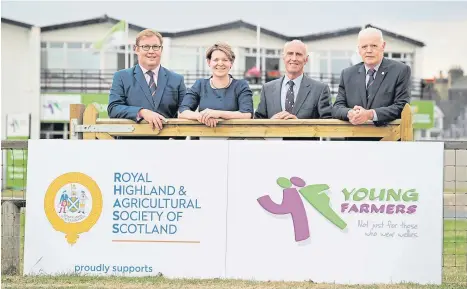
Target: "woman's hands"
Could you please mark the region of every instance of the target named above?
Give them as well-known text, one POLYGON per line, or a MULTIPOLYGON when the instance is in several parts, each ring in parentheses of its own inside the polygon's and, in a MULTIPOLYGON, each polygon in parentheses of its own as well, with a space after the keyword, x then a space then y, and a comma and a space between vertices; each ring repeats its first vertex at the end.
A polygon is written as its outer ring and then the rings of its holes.
POLYGON ((217 125, 219 117, 220 119, 222 115, 221 111, 210 109, 206 109, 198 113, 199 114, 197 120, 202 123, 210 127, 214 127, 217 125))

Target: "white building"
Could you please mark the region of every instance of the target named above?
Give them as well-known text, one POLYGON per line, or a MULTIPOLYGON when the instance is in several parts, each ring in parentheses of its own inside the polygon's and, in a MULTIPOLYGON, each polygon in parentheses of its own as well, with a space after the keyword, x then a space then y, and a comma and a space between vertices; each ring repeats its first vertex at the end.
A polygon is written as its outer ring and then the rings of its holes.
MULTIPOLYGON (((42 68, 53 70, 87 70, 91 69, 113 71, 124 68, 124 47, 114 49, 99 53, 90 48, 92 43, 102 38, 118 20, 105 15, 102 17, 81 21, 41 27, 42 68)), ((255 64, 256 60, 257 40, 257 27, 242 20, 199 29, 176 32, 166 32, 160 31, 164 38, 164 44, 163 65, 175 71, 182 73, 194 73, 206 70, 205 50, 217 41, 225 41, 232 46, 237 56, 237 60, 233 68, 233 73, 241 75, 255 64)), ((283 65, 280 59, 281 51, 285 42, 294 39, 300 39, 308 45, 310 52, 310 61, 305 71, 312 74, 327 73, 339 74, 342 69, 350 65, 351 57, 356 53, 356 41, 358 33, 362 27, 352 27, 336 31, 292 37, 292 36, 280 34, 264 28, 260 29, 261 65, 269 70, 277 66, 283 71, 283 65)), ((383 32, 387 45, 387 56, 404 62, 411 66, 414 78, 419 78, 422 72, 422 51, 424 43, 380 28, 383 32)), ((129 23, 130 50, 138 32, 146 28, 129 23)))
POLYGON ((7 114, 13 117, 24 118, 18 114, 25 114, 29 115, 31 124, 30 131, 25 134, 30 134, 31 138, 39 138, 40 98, 40 28, 24 23, 3 18, 1 18, 1 67, 2 71, 1 84, 1 113, 2 117, 1 124, 1 131, 2 139, 6 138, 6 132, 11 123, 7 123, 7 114))
MULTIPOLYGON (((62 116, 50 116, 47 111, 50 104, 41 99, 40 94, 55 92, 63 93, 108 92, 114 71, 125 67, 124 46, 110 48, 105 51, 98 51, 91 48, 93 43, 103 38, 119 20, 105 16, 81 21, 38 27, 2 18, 2 120, 6 121, 6 114, 21 112, 31 113, 32 119, 31 138, 39 138, 42 130, 42 137, 46 137, 43 131, 58 131, 58 137, 66 133, 66 109, 61 111, 62 116), (38 129, 42 120, 42 129, 38 129)), ((162 65, 184 75, 187 86, 191 85, 196 79, 210 75, 205 58, 205 50, 217 41, 229 42, 237 56, 232 71, 233 76, 240 79, 247 70, 256 64, 258 43, 257 26, 240 20, 200 29, 172 32, 160 31, 164 38, 162 65)), ((362 27, 351 27, 335 31, 300 36, 284 35, 264 28, 260 28, 259 39, 261 69, 268 71, 278 69, 283 72, 284 66, 281 57, 282 49, 286 41, 299 38, 308 45, 310 58, 305 70, 310 76, 330 84, 331 92, 336 93, 341 70, 351 65, 352 59, 356 54, 356 46, 357 36, 362 27)), ((419 41, 380 28, 383 32, 386 42, 386 56, 406 63, 411 66, 415 87, 421 76, 423 69, 423 43, 419 41)), ((134 43, 137 33, 146 28, 129 23, 129 52, 134 43)), ((128 60, 132 66, 137 62, 135 54, 128 60)), ((2 126, 2 138, 5 138, 5 126, 2 126)), ((71 96, 69 101, 77 101, 71 96)))

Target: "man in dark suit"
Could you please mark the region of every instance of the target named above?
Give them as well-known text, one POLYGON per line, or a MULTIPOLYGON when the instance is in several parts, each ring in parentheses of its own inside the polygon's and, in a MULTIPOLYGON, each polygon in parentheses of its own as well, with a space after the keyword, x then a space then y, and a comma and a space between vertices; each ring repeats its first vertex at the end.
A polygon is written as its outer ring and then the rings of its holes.
POLYGON ((182 102, 186 92, 184 77, 165 68, 160 65, 161 56, 163 48, 163 39, 161 33, 147 29, 140 32, 137 36, 134 50, 138 57, 138 64, 133 67, 115 72, 109 97, 108 113, 110 118, 121 118, 130 119, 138 122, 145 119, 153 129, 162 129, 163 123, 168 118, 177 118, 178 109, 182 102))
POLYGON ((304 74, 304 67, 308 61, 307 46, 299 40, 294 40, 285 44, 284 48, 283 59, 285 66, 286 74, 282 77, 264 84, 262 88, 260 102, 255 113, 255 118, 260 119, 308 119, 331 118, 332 114, 331 108, 330 91, 328 85, 312 79, 304 74))
POLYGON ((366 28, 359 33, 358 38, 358 49, 363 62, 343 70, 341 74, 339 88, 337 97, 332 109, 332 117, 342 120, 348 121, 355 125, 361 124, 367 121, 372 120, 376 126, 382 126, 401 117, 401 113, 405 105, 410 102, 410 93, 409 89, 411 74, 411 70, 409 66, 397 61, 384 58, 385 43, 381 31, 374 28, 366 28))

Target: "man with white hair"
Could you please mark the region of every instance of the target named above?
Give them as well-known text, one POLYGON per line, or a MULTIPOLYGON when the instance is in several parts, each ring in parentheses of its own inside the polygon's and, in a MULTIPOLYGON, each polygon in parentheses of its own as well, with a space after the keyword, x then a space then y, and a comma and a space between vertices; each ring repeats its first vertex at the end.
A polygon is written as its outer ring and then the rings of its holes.
POLYGON ((369 27, 360 31, 358 38, 358 51, 363 61, 342 71, 340 81, 337 97, 332 109, 332 114, 334 118, 348 121, 355 125, 362 124, 370 120, 377 126, 381 126, 386 124, 401 117, 401 113, 405 105, 410 102, 410 87, 411 70, 409 66, 400 62, 384 58, 385 43, 382 33, 379 29, 369 27))
POLYGON ((283 59, 285 66, 286 73, 282 77, 264 84, 262 88, 260 102, 255 113, 255 118, 262 119, 307 119, 332 118, 330 95, 330 90, 328 85, 312 79, 304 74, 304 67, 308 61, 308 54, 306 45, 299 40, 294 40, 285 44, 283 54, 283 59))

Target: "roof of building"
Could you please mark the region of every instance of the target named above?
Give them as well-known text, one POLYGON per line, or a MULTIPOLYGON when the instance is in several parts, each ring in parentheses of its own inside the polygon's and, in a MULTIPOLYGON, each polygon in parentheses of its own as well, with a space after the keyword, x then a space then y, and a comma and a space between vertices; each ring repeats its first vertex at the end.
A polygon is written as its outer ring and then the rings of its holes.
POLYGON ((33 25, 22 22, 21 22, 14 20, 2 17, 1 16, 1 21, 2 23, 6 23, 8 24, 17 26, 30 29, 33 25))
MULTIPOLYGON (((45 32, 50 31, 63 29, 79 27, 89 25, 105 23, 115 24, 119 22, 121 20, 114 18, 110 17, 107 15, 102 15, 104 16, 84 20, 64 23, 45 26, 41 26, 41 31, 45 32)), ((128 25, 129 29, 138 30, 143 30, 147 28, 140 26, 129 23, 128 25)), ((171 33, 167 33, 161 32, 165 36, 166 34, 170 34, 171 33)), ((169 35, 166 36, 170 37, 169 35)))
MULTIPOLYGON (((303 41, 308 41, 326 39, 357 34, 363 27, 351 27, 330 32, 316 33, 303 36, 289 36, 275 32, 266 28, 260 27, 260 32, 263 34, 278 38, 287 41, 294 39, 299 39, 303 41)), ((234 29, 243 28, 249 29, 255 31, 257 30, 257 26, 241 20, 230 22, 202 28, 173 32, 159 32, 165 37, 170 37, 174 38, 212 32, 216 32, 234 29)), ((43 32, 62 29, 78 27, 87 25, 103 23, 107 23, 116 24, 121 20, 110 17, 107 15, 103 15, 103 16, 86 20, 64 23, 40 27, 43 32)), ((380 29, 383 33, 383 34, 421 47, 426 46, 423 42, 395 33, 368 24, 364 27, 372 27, 380 29)), ((129 29, 138 30, 142 30, 147 29, 144 27, 128 23, 129 29)))

